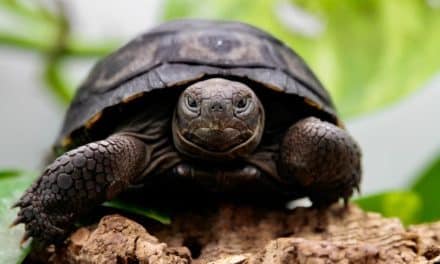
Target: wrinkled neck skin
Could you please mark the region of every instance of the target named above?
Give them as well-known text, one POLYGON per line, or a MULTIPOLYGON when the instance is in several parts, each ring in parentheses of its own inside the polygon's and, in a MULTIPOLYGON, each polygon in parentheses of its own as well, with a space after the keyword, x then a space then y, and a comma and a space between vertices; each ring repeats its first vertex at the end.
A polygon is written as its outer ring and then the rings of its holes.
POLYGON ((265 117, 263 106, 251 88, 242 83, 219 78, 213 78, 193 84, 185 89, 180 96, 174 114, 172 122, 172 129, 174 145, 180 153, 190 157, 205 160, 228 160, 246 157, 254 151, 260 142, 263 134, 265 117))

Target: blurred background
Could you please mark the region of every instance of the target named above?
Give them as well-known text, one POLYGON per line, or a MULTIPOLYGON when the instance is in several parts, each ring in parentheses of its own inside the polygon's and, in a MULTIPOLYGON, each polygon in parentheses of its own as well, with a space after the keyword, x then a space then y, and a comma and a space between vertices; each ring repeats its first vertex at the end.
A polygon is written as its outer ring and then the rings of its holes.
POLYGON ((440 206, 437 192, 440 184, 440 0, 344 0, 240 0, 134 0, 128 1, 106 0, 79 0, 71 1, 39 0, 0 0, 0 144, 0 207, 0 226, 8 221, 6 205, 23 190, 36 175, 61 125, 65 110, 76 89, 96 61, 142 32, 164 21, 181 18, 231 19, 250 23, 272 33, 298 52, 311 67, 330 92, 348 129, 359 142, 363 151, 364 178, 362 184, 362 196, 356 201, 366 209, 378 211, 386 215, 399 217, 407 224, 440 219, 440 206))

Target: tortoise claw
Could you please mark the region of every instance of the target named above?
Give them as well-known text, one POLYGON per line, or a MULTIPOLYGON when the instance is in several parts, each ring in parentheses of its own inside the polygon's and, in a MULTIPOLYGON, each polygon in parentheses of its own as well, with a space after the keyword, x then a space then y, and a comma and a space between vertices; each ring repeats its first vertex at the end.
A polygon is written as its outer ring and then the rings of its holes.
POLYGON ((21 199, 19 200, 13 204, 11 205, 10 209, 12 209, 17 208, 22 206, 22 202, 21 199))
POLYGON ((30 192, 29 194, 29 190, 25 192, 20 199, 13 204, 12 204, 10 208, 13 209, 18 207, 22 208, 30 205, 31 203, 31 199, 32 197, 30 192))
POLYGON ((13 221, 9 227, 10 228, 17 226, 19 224, 24 223, 24 217, 22 216, 17 216, 14 221, 13 221))
POLYGON ((31 236, 30 232, 26 231, 23 236, 20 242, 20 246, 24 246, 22 245, 24 244, 28 241, 31 236))

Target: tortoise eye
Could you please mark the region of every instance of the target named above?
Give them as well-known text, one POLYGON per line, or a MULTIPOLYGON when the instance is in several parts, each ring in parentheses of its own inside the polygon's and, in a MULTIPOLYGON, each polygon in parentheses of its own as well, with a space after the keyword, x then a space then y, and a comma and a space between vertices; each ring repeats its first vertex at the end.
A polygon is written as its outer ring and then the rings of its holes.
POLYGON ((247 105, 248 104, 248 100, 245 96, 244 98, 242 98, 236 103, 236 107, 240 109, 244 109, 247 105))
POLYGON ((188 95, 186 98, 187 104, 190 109, 196 109, 198 108, 198 104, 196 100, 192 97, 188 95))

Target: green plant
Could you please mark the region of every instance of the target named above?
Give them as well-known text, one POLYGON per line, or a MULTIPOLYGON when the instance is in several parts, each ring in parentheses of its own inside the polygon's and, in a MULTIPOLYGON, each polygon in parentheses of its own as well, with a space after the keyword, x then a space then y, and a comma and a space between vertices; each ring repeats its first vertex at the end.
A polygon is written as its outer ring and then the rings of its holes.
POLYGON ((35 173, 23 172, 15 170, 4 170, 0 172, 0 249, 0 263, 20 263, 30 250, 30 245, 26 245, 22 247, 18 247, 24 231, 22 226, 15 228, 9 228, 16 216, 17 211, 10 208, 13 203, 18 199, 21 194, 32 182, 35 177, 35 173))
POLYGON ((74 36, 71 31, 69 21, 66 15, 65 7, 61 1, 53 0, 57 10, 53 11, 47 8, 38 1, 0 0, 0 11, 8 17, 10 23, 0 28, 0 45, 13 47, 41 54, 44 58, 44 70, 42 78, 46 83, 48 88, 57 100, 64 105, 70 102, 75 91, 76 87, 71 84, 66 76, 68 73, 63 71, 63 64, 73 58, 98 58, 107 54, 116 48, 120 43, 120 41, 110 40, 105 40, 99 43, 90 43, 84 40, 79 36, 74 36))
POLYGON ((440 26, 440 10, 429 7, 425 1, 415 0, 404 1, 392 0, 388 1, 374 0, 355 1, 325 0, 314 1, 300 0, 285 1, 281 0, 209 0, 202 3, 196 0, 167 0, 164 10, 164 19, 194 18, 229 19, 247 22, 270 32, 293 48, 301 55, 330 91, 342 116, 348 118, 371 112, 396 101, 416 90, 436 71, 440 68, 440 55, 438 48, 440 37, 437 31, 440 26), (318 19, 325 25, 324 31, 316 36, 307 36, 286 26, 280 16, 279 9, 290 3, 318 19))

